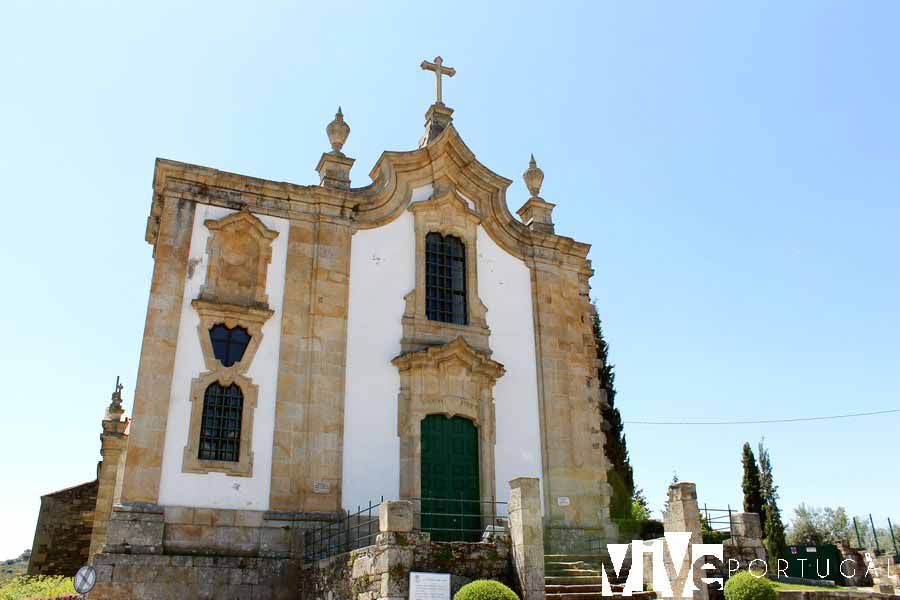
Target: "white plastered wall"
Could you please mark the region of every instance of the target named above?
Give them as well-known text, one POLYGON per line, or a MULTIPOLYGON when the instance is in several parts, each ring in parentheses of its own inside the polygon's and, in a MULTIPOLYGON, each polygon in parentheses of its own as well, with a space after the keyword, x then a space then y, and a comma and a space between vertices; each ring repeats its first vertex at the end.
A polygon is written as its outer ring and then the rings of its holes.
MULTIPOLYGON (((344 432, 342 500, 344 508, 354 509, 382 496, 389 499, 399 497, 399 438, 397 434, 397 405, 400 381, 399 372, 389 361, 400 353, 404 298, 415 286, 415 236, 413 215, 405 210, 402 215, 385 226, 356 232, 352 238, 351 252, 344 432)), ((490 342, 494 359, 506 366, 506 373, 498 382, 494 391, 497 418, 496 461, 496 488, 499 501, 508 498, 508 480, 519 476, 541 477, 540 439, 530 273, 525 263, 502 250, 479 226, 477 241, 479 294, 488 309, 487 318, 492 333, 490 342)), ((432 194, 431 185, 413 190, 412 203, 426 199, 432 194)))
POLYGON ((208 219, 220 219, 236 211, 198 203, 195 211, 176 352, 163 458, 159 497, 161 505, 257 510, 268 510, 269 504, 272 454, 283 298, 289 229, 289 220, 265 215, 255 215, 266 227, 279 233, 272 244, 272 258, 267 271, 266 290, 270 309, 275 312, 262 328, 262 340, 247 374, 259 388, 252 435, 253 477, 235 477, 220 473, 198 474, 181 472, 183 452, 188 440, 191 409, 190 395, 191 381, 205 370, 198 332, 199 317, 190 302, 198 296, 207 274, 208 260, 206 252, 209 231, 203 223, 208 219))
POLYGON ((492 358, 504 365, 506 372, 497 382, 494 389, 496 424, 495 462, 497 500, 507 502, 509 495, 509 480, 518 477, 542 477, 540 428, 530 270, 521 260, 509 254, 493 241, 480 225, 477 236, 479 296, 488 309, 487 320, 491 332, 490 345, 493 352, 492 358))

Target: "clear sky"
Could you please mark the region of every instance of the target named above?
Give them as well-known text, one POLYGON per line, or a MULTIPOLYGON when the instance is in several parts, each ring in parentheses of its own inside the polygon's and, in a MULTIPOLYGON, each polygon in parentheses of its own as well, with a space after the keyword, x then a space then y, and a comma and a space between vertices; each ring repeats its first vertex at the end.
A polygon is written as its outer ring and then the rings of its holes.
MULTIPOLYGON (((514 180, 507 197, 513 211, 528 197, 520 176, 532 151, 547 175, 541 196, 555 204, 556 232, 592 243, 593 288, 616 366, 618 403, 626 421, 790 418, 900 407, 900 182, 900 82, 898 76, 900 2, 584 2, 250 3, 154 1, 146 3, 6 2, 0 12, 0 195, 4 226, 0 241, 0 371, 2 375, 0 559, 30 547, 40 495, 92 479, 99 452, 100 419, 117 375, 122 375, 130 411, 152 266, 151 249, 143 240, 156 156, 277 180, 316 184, 315 164, 328 147, 324 129, 340 103, 352 131, 344 152, 358 160, 352 174, 356 186, 368 184, 368 172, 382 151, 414 149, 433 95, 433 75, 419 70, 419 62, 439 54, 458 72, 443 90, 463 138, 486 166, 514 180)), ((740 444, 766 436, 786 514, 799 503, 846 506, 851 513, 900 518, 900 414, 805 424, 710 427, 625 426, 638 484, 658 510, 673 472, 698 484, 700 501, 716 507, 740 504, 740 444)))

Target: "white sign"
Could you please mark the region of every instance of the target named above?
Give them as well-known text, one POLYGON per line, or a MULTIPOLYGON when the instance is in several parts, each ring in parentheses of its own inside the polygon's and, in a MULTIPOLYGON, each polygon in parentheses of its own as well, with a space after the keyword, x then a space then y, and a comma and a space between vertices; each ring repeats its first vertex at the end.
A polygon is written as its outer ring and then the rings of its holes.
POLYGON ((330 483, 326 482, 317 482, 319 481, 313 483, 313 489, 314 493, 319 494, 325 494, 330 492, 331 488, 330 483))
POLYGON ((450 600, 451 582, 451 578, 450 574, 415 572, 410 572, 410 600, 450 600))
POLYGON ((570 498, 565 496, 558 496, 557 499, 558 506, 562 507, 566 507, 570 506, 571 502, 570 503, 570 498))
POLYGON ((84 566, 79 569, 74 578, 74 589, 80 594, 86 594, 92 590, 96 582, 96 570, 91 566, 84 566))

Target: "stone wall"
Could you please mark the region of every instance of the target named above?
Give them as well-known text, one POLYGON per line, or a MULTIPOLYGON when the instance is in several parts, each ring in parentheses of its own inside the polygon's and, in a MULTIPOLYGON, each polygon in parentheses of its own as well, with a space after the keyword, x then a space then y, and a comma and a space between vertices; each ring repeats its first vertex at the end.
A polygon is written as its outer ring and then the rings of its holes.
POLYGON ((258 598, 293 599, 298 597, 300 585, 298 576, 303 547, 303 533, 336 515, 264 511, 250 511, 180 507, 161 507, 151 504, 127 504, 114 507, 108 527, 105 550, 94 557, 93 563, 98 573, 98 583, 91 595, 95 599, 196 598, 258 598))
POLYGON ((98 485, 96 480, 50 494, 41 497, 41 506, 38 518, 28 570, 28 575, 56 575, 73 576, 77 570, 88 562, 98 485))
POLYGON ((838 545, 842 563, 849 560, 842 569, 842 573, 845 585, 853 587, 865 587, 873 585, 872 575, 866 572, 867 561, 863 550, 855 549, 846 543, 840 542, 838 545))
POLYGON ((491 579, 501 581, 521 594, 512 566, 509 538, 504 537, 490 541, 473 543, 461 542, 431 542, 429 533, 416 531, 405 533, 393 532, 379 535, 378 542, 371 546, 309 564, 303 568, 300 575, 302 600, 367 600, 405 598, 409 595, 409 575, 412 571, 447 573, 452 574, 451 593, 455 592, 468 582, 479 579, 491 579))
POLYGON ((763 535, 759 515, 755 513, 731 513, 731 527, 732 537, 723 542, 725 568, 734 572, 735 563, 730 561, 737 561, 737 569, 746 571, 752 561, 755 568, 762 568, 766 564, 767 556, 763 541, 763 535))
POLYGON ((900 566, 894 560, 894 556, 882 554, 876 556, 876 551, 872 548, 867 554, 867 559, 870 564, 870 571, 872 576, 873 586, 875 591, 887 594, 893 594, 900 595, 900 566))
MULTIPOLYGON (((532 582, 540 585, 540 595, 522 594, 522 573, 516 574, 516 567, 522 560, 513 561, 513 554, 524 555, 522 545, 535 545, 533 536, 541 532, 532 528, 525 536, 522 526, 517 536, 498 532, 484 538, 481 542, 432 542, 429 533, 413 530, 414 517, 411 501, 385 501, 379 508, 379 532, 374 545, 305 565, 300 575, 300 597, 305 600, 397 600, 408 597, 410 572, 450 573, 453 593, 471 580, 490 579, 501 581, 516 591, 525 599, 543 598, 543 563, 539 577, 531 577, 532 582), (520 547, 514 551, 512 546, 514 542, 520 547)), ((527 524, 540 519, 531 514, 532 503, 539 507, 539 490, 525 489, 526 500, 520 510, 527 524)), ((514 481, 528 483, 535 480, 522 478, 514 481)), ((514 484, 513 497, 520 490, 514 484)))
POLYGON ((138 554, 103 554, 96 556, 93 563, 97 573, 97 583, 90 595, 91 599, 140 600, 181 598, 189 599, 242 600, 254 599, 296 600, 297 562, 289 559, 250 557, 175 556, 138 554))

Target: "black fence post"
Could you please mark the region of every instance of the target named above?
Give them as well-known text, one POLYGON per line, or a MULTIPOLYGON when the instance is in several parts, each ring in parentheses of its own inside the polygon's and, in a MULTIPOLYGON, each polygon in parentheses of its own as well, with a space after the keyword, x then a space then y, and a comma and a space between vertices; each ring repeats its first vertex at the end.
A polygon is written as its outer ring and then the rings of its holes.
MULTIPOLYGON (((900 549, 898 549, 897 541, 893 530, 893 526, 889 517, 887 519, 888 524, 888 528, 890 533, 895 554, 896 557, 900 557, 900 549)), ((900 558, 897 559, 900 560, 900 558)))
POLYGON ((876 550, 876 554, 880 554, 880 548, 877 536, 877 531, 874 525, 874 521, 870 512, 869 514, 870 523, 872 528, 872 533, 875 545, 876 550))

